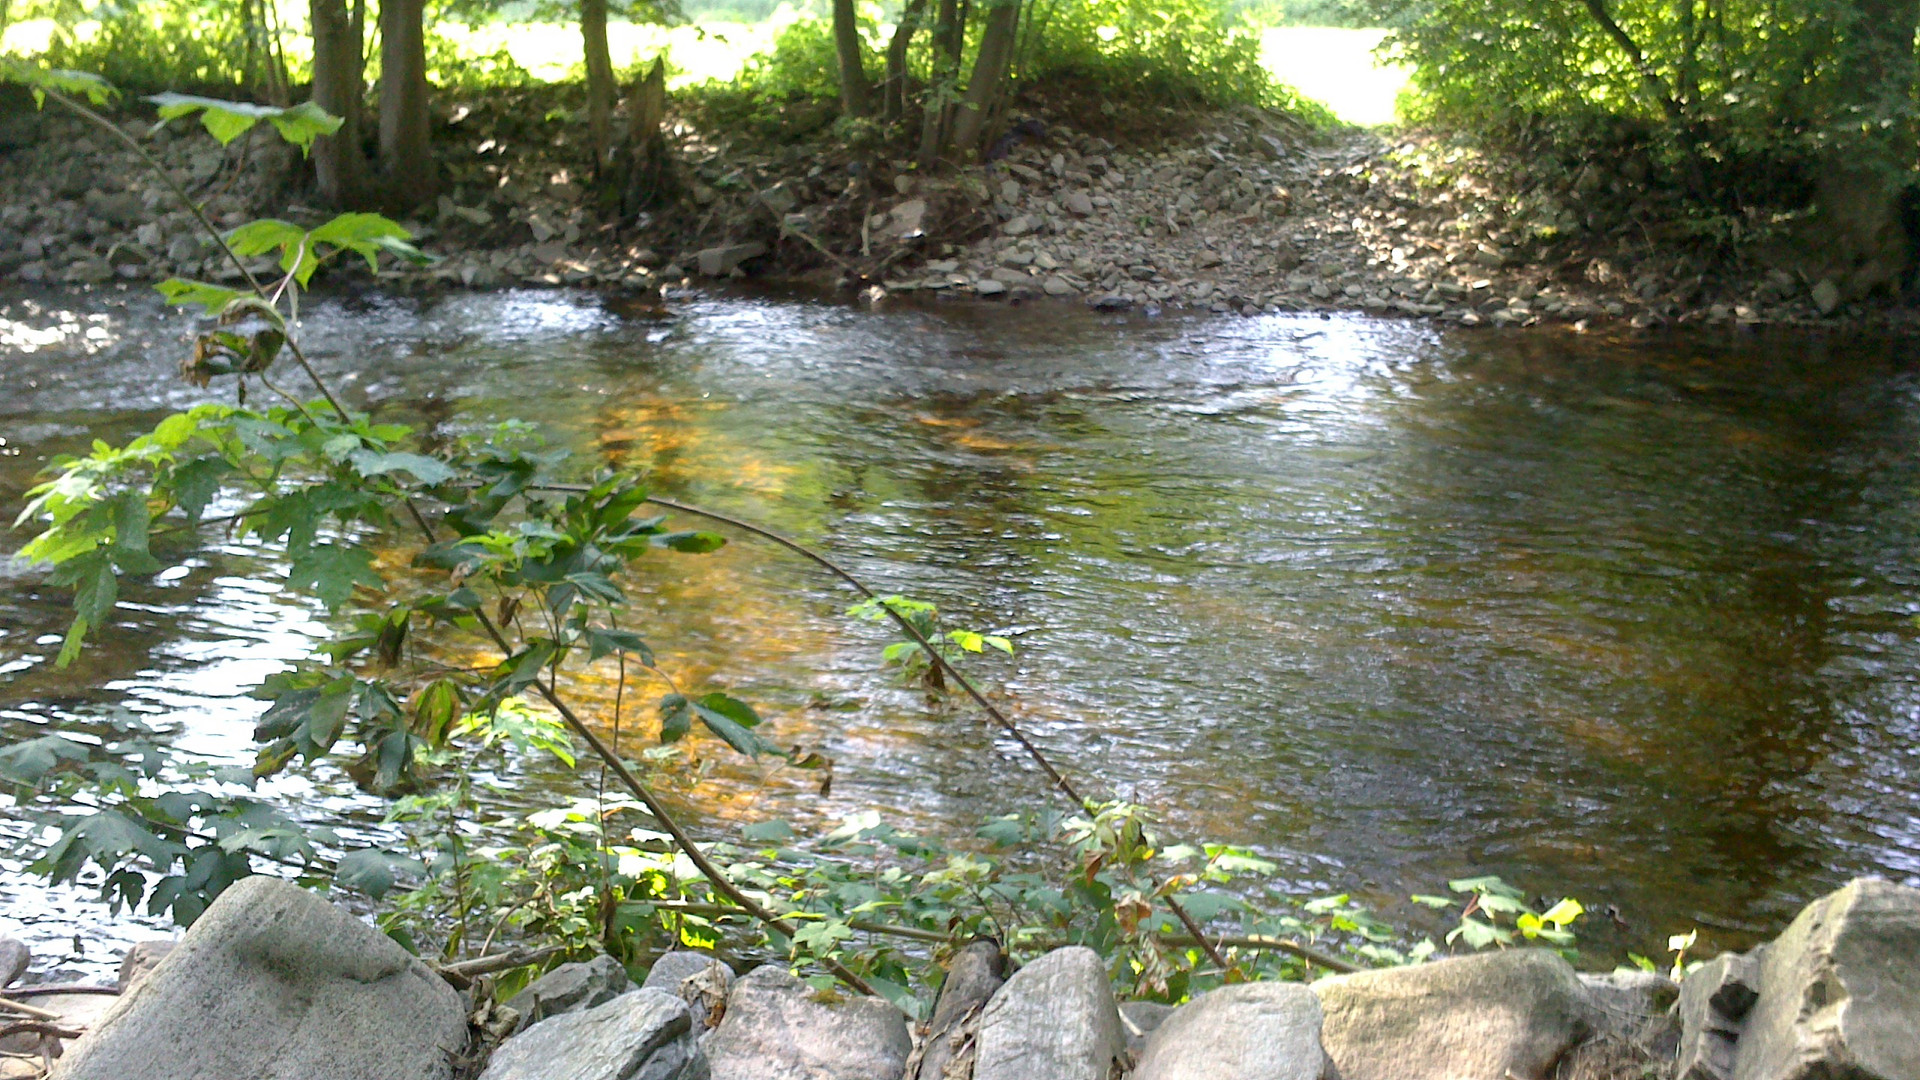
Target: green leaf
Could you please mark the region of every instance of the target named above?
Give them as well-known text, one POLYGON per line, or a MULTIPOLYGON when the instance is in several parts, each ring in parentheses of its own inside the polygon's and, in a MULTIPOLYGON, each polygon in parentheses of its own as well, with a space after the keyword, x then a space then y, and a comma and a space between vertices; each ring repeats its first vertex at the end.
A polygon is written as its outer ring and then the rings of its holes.
POLYGON ((789 823, 783 820, 776 819, 768 821, 750 824, 741 828, 742 838, 753 843, 782 843, 792 840, 796 835, 795 831, 789 823))
POLYGON ((658 546, 663 546, 679 552, 700 554, 711 552, 725 545, 725 538, 712 532, 684 531, 658 535, 651 541, 658 546))
POLYGON ((693 710, 708 729, 739 752, 755 758, 763 753, 775 752, 778 748, 749 729, 762 723, 760 717, 746 704, 718 691, 705 695, 693 703, 693 710))
POLYGON ((1586 911, 1576 899, 1564 898, 1539 917, 1544 922, 1551 923, 1558 927, 1564 927, 1573 922, 1586 911))
POLYGON ((641 664, 651 667, 656 661, 648 644, 636 634, 630 631, 589 627, 583 633, 589 645, 589 661, 596 661, 612 653, 621 653, 635 656, 641 664))
POLYGON ((422 874, 425 869, 423 864, 412 858, 371 848, 365 848, 346 853, 337 863, 334 876, 335 884, 360 891, 377 901, 393 888, 399 873, 422 874))
POLYGON ((45 94, 50 91, 85 98, 95 105, 107 104, 118 91, 103 78, 91 73, 62 69, 45 68, 13 57, 0 56, 0 82, 10 82, 28 87, 38 105, 43 105, 45 94))
POLYGON ((174 93, 152 95, 146 99, 159 107, 159 116, 165 121, 199 112, 205 129, 224 146, 263 120, 269 121, 286 141, 308 153, 315 138, 335 133, 342 124, 341 118, 331 116, 310 101, 285 108, 174 93))
POLYGON ((157 284, 155 288, 171 304, 182 306, 197 304, 203 307, 208 316, 220 316, 235 300, 252 295, 244 291, 186 279, 170 278, 157 284))
POLYGON ((0 779, 17 784, 32 785, 64 764, 86 762, 91 756, 90 748, 59 735, 46 735, 12 744, 0 749, 0 779))
POLYGON ((373 553, 357 545, 329 543, 312 545, 293 557, 288 580, 290 587, 310 589, 331 610, 338 610, 351 595, 353 586, 357 584, 376 589, 384 588, 384 579, 372 569, 373 553))
POLYGON ((457 474, 451 467, 437 459, 417 453, 383 453, 362 449, 348 455, 348 459, 362 476, 368 477, 402 471, 410 473, 423 484, 434 485, 453 479, 457 474))
POLYGON ((675 743, 690 733, 693 717, 692 703, 681 694, 670 694, 663 697, 658 705, 661 722, 660 741, 664 744, 675 743))
POLYGON ((225 478, 233 472, 233 466, 223 458, 216 456, 207 456, 180 463, 173 467, 170 474, 173 500, 187 516, 189 520, 197 524, 225 478))
POLYGON ((136 490, 127 492, 113 502, 113 518, 115 534, 110 550, 113 561, 121 572, 133 574, 154 574, 164 567, 149 552, 150 516, 145 492, 136 490))
POLYGON ((1444 909, 1451 907, 1454 902, 1451 898, 1427 894, 1414 894, 1409 898, 1414 902, 1431 908, 1444 909))

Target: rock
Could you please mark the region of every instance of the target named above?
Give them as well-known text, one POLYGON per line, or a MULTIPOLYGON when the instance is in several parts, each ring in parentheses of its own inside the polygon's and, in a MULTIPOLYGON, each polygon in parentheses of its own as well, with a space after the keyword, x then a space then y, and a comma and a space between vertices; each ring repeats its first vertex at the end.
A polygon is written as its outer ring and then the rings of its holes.
POLYGON ((1126 1042, 1104 965, 1092 950, 1078 946, 1056 949, 1018 971, 997 992, 983 1011, 975 1042, 976 1052, 973 1080, 1107 1080, 1114 1060, 1124 1052, 1126 1042))
POLYGON ((977 279, 973 284, 973 288, 976 295, 983 298, 998 296, 1006 292, 1008 287, 1005 283, 991 278, 977 279))
POLYGON ((131 193, 107 194, 91 190, 84 198, 84 203, 90 212, 116 226, 127 228, 134 227, 144 222, 149 215, 146 207, 139 197, 131 193))
POLYGON ((10 937, 0 937, 0 987, 8 986, 15 982, 27 969, 31 961, 30 951, 24 944, 10 937))
POLYGON ((1327 978, 1312 984, 1325 1012, 1322 1041, 1342 1080, 1406 1080, 1411 1077, 1443 1077, 1452 1080, 1536 1080, 1591 1030, 1591 1003, 1571 967, 1556 954, 1540 949, 1520 949, 1327 978))
POLYGON ((1063 205, 1068 212, 1079 217, 1090 217, 1094 211, 1094 205, 1090 196, 1085 191, 1075 190, 1066 195, 1063 201, 1063 205))
POLYGON ((948 1063, 960 1049, 960 1038, 970 1030, 968 1022, 988 1002, 1003 983, 1004 959, 998 945, 991 941, 976 941, 961 949, 950 964, 923 1043, 923 1054, 917 1073, 920 1080, 944 1080, 948 1063))
POLYGON ((524 988, 506 1003, 521 1014, 517 1030, 523 1030, 547 1018, 597 1007, 626 992, 630 987, 630 980, 624 968, 610 956, 600 955, 589 961, 561 964, 524 988))
POLYGON ((124 955, 117 973, 116 986, 124 994, 147 977, 177 946, 178 942, 168 939, 137 942, 124 955))
POLYGON ((1329 1059, 1319 1040, 1323 1013, 1314 991, 1298 983, 1263 982, 1228 986, 1208 992, 1173 1011, 1147 1039, 1132 1080, 1318 1080, 1329 1073, 1329 1059))
POLYGON ((1649 1024, 1663 1021, 1679 997, 1680 987, 1664 976, 1654 972, 1623 970, 1608 974, 1581 974, 1577 977, 1586 990, 1594 1011, 1596 1031, 1612 1031, 1632 1036, 1644 1031, 1649 1024))
POLYGON ((889 212, 887 229, 888 233, 898 238, 906 238, 922 233, 926 215, 928 211, 928 202, 922 198, 914 198, 898 204, 889 212))
POLYGON ((692 951, 674 951, 662 955, 648 972, 642 988, 656 989, 673 994, 686 1001, 693 1015, 695 1031, 702 1032, 714 1026, 735 978, 734 971, 723 962, 708 954, 692 951))
POLYGON ((221 894, 152 973, 116 1002, 94 1031, 76 1042, 52 1073, 61 1080, 202 1080, 443 1080, 451 1075, 451 1057, 465 1050, 467 1011, 458 993, 390 938, 313 893, 271 876, 255 876, 236 883, 221 894))
POLYGON ((778 965, 765 965, 738 979, 728 997, 724 1018, 706 1045, 714 1080, 900 1080, 913 1045, 903 1015, 878 998, 849 999, 832 992, 818 993, 778 965))
POLYGON ((1077 291, 1073 286, 1058 276, 1051 276, 1042 281, 1042 289, 1047 295, 1059 297, 1074 295, 1077 291))
POLYGON ((1832 280, 1824 278, 1812 287, 1810 297, 1820 315, 1825 316, 1831 315, 1839 306, 1841 297, 1838 287, 1832 280))
POLYGON ((700 274, 709 277, 720 277, 728 275, 748 260, 765 255, 768 250, 765 244, 758 242, 751 242, 704 249, 696 254, 696 263, 700 274))
MULTIPOLYGON (((120 999, 112 995, 100 994, 49 994, 30 997, 29 1003, 39 1009, 55 1014, 57 1019, 51 1022, 61 1029, 86 1031, 98 1026, 120 999)), ((18 1033, 0 1039, 0 1053, 35 1053, 41 1051, 43 1042, 58 1046, 59 1040, 31 1033, 18 1033)))
POLYGON ((1760 958, 1760 988, 1736 1047, 1734 1080, 1909 1080, 1920 1075, 1920 890, 1873 878, 1861 878, 1807 906, 1760 958))
POLYGON ((589 1009, 552 1017, 505 1041, 494 1052, 480 1080, 708 1080, 708 1061, 697 1043, 688 1006, 677 997, 659 990, 641 989, 626 993, 589 1009))
POLYGON ((1117 293, 1108 293, 1099 296, 1090 301, 1090 306, 1102 311, 1116 311, 1125 310, 1133 304, 1130 297, 1117 293))
MULTIPOLYGON (((1118 1008, 1129 1051, 1137 1055, 1143 1049, 1148 1038, 1175 1010, 1173 1006, 1152 1002, 1128 1001, 1119 1003, 1118 1008)), ((1220 310, 1225 311, 1225 305, 1220 305, 1220 310)))
POLYGON ((1031 215, 1021 214, 1006 222, 1001 227, 1001 231, 1005 236, 1014 237, 1030 234, 1040 228, 1040 221, 1031 215))

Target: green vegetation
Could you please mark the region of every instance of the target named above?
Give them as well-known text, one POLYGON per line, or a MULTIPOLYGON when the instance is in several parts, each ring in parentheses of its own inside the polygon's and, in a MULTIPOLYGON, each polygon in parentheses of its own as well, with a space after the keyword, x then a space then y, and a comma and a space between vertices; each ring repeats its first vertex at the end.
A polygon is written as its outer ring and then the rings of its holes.
POLYGON ((1631 168, 1655 187, 1679 190, 1697 207, 1743 217, 1746 234, 1819 237, 1794 254, 1809 279, 1830 275, 1851 296, 1895 285, 1910 259, 1898 202, 1915 169, 1915 33, 1920 5, 1876 0, 1791 0, 1785 3, 1604 0, 1549 6, 1500 0, 1381 0, 1374 9, 1397 28, 1393 48, 1415 65, 1416 119, 1455 126, 1533 153, 1556 153, 1570 165, 1631 168), (1778 229, 1809 208, 1818 215, 1804 230, 1778 229))

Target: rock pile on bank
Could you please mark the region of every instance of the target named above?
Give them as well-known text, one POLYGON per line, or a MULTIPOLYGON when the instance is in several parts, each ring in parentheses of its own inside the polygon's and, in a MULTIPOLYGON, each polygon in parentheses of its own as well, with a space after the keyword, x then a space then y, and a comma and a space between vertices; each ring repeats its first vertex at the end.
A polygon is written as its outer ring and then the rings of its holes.
MULTIPOLYGON (((812 276, 881 295, 911 293, 1001 301, 1071 301, 1109 310, 1186 308, 1225 313, 1353 310, 1491 327, 1616 319, 1644 327, 1680 322, 1794 323, 1851 313, 1832 282, 1801 280, 1789 272, 1710 263, 1678 241, 1657 244, 1642 224, 1600 210, 1606 177, 1582 173, 1557 193, 1507 191, 1487 165, 1422 136, 1391 145, 1366 132, 1309 133, 1287 117, 1252 110, 1197 116, 1189 134, 1173 141, 1126 147, 1057 122, 994 163, 927 176, 904 161, 854 160, 833 144, 779 144, 676 126, 684 201, 627 219, 598 207, 589 182, 566 163, 575 146, 493 102, 455 108, 436 130, 446 193, 407 218, 439 263, 382 271, 384 288, 574 286, 658 290, 753 274, 812 276)), ((174 275, 233 281, 239 277, 121 142, 66 115, 34 113, 0 121, 0 284, 147 282, 174 275)), ((192 124, 127 120, 124 127, 226 228, 261 214, 317 223, 323 212, 303 204, 295 156, 262 133, 221 149, 192 124)))
MULTIPOLYGON (((54 1079, 216 1077, 233 1080, 761 1080, 1627 1080, 1913 1080, 1920 1075, 1920 890, 1864 878, 1808 906, 1779 938, 1747 955, 1725 955, 1696 968, 1679 987, 1652 973, 1580 974, 1549 950, 1517 949, 1326 978, 1312 984, 1264 983, 1219 987, 1177 1007, 1115 1001, 1103 961, 1084 947, 1058 948, 1005 977, 997 947, 979 942, 957 953, 930 1021, 917 1026, 885 1001, 816 988, 772 964, 740 976, 703 953, 667 953, 638 988, 607 958, 557 968, 490 1013, 496 1023, 469 1029, 470 1001, 379 932, 314 894, 273 878, 239 882, 53 1064, 54 1079)), ((0 1076, 37 1076, 33 1056, 14 1053, 0 1076)))

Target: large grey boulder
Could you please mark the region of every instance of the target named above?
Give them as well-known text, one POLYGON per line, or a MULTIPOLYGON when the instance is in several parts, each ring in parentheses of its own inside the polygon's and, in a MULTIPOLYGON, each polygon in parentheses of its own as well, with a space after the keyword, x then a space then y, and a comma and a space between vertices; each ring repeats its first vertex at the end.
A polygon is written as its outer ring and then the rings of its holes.
POLYGON ((1107 1080, 1113 1061, 1123 1052, 1126 1042, 1104 964, 1092 950, 1078 946, 1056 949, 1013 974, 983 1010, 976 1038, 974 1080, 1107 1080))
POLYGON ((724 1017, 705 1044, 714 1080, 900 1080, 913 1045, 902 1013, 878 998, 848 998, 838 991, 816 991, 778 965, 765 965, 738 979, 728 997, 724 1017))
POLYGON ((585 962, 576 962, 559 965, 524 988, 507 1003, 521 1015, 516 1030, 524 1030, 548 1018, 593 1008, 615 999, 630 988, 630 980, 624 968, 613 958, 603 954, 585 962))
POLYGON ((1173 1011, 1148 1038, 1132 1080, 1319 1080, 1330 1075, 1330 1061, 1321 1044, 1322 1008, 1312 989, 1297 983, 1264 982, 1227 986, 1208 992, 1173 1011))
POLYGON ((1736 1046, 1734 1080, 1913 1080, 1920 1075, 1920 891, 1875 878, 1862 878, 1809 905, 1767 949, 1761 961, 1760 988, 1736 1046))
POLYGON ((758 242, 749 242, 700 250, 696 255, 696 261, 700 274, 709 277, 719 277, 728 275, 746 261, 765 255, 769 249, 765 244, 758 242))
POLYGON ((1592 1004, 1572 968, 1556 954, 1540 949, 1518 949, 1322 979, 1312 985, 1325 1011, 1322 1042, 1342 1080, 1540 1080, 1550 1067, 1592 1030, 1592 1004))
POLYGON ((91 1033, 76 1042, 51 1074, 58 1080, 442 1080, 451 1074, 451 1058, 466 1049, 466 1008, 454 990, 390 938, 315 894, 274 877, 248 877, 225 890, 155 970, 116 1002, 91 1033))
POLYGON ((917 1074, 919 1080, 943 1080, 949 1062, 963 1050, 964 1043, 976 1026, 973 1021, 1004 982, 1004 958, 997 943, 987 940, 972 942, 959 951, 950 964, 923 1042, 923 1051, 917 1074))
POLYGON ((540 1022, 499 1045, 480 1080, 709 1080, 709 1064, 695 1039, 690 1011, 678 997, 658 990, 640 988, 588 1009, 563 1013, 540 1022))

